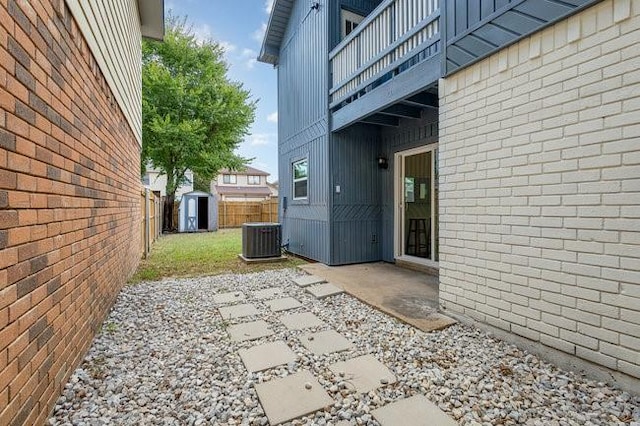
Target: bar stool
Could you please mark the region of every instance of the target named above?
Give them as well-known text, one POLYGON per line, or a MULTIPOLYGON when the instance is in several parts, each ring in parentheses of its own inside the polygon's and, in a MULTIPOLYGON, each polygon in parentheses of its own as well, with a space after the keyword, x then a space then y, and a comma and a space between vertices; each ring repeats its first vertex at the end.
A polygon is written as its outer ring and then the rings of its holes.
POLYGON ((430 255, 430 219, 418 218, 409 218, 409 222, 406 245, 406 254, 428 258, 430 255))

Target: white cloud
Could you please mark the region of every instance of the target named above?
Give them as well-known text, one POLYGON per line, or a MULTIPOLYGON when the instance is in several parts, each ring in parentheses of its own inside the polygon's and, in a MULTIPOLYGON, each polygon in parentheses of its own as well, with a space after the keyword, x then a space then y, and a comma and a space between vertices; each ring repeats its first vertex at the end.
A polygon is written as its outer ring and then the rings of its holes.
POLYGON ((207 24, 202 24, 194 25, 191 29, 197 41, 201 43, 210 41, 212 38, 212 32, 211 27, 207 24))
POLYGON ((278 112, 276 111, 267 116, 267 120, 268 122, 277 123, 278 121, 278 112))
POLYGON ((261 27, 256 30, 252 35, 252 36, 257 42, 261 44, 263 40, 265 33, 266 33, 267 25, 264 21, 261 25, 261 27))
POLYGON ((218 43, 220 46, 225 52, 227 54, 231 53, 237 50, 237 46, 230 42, 226 41, 218 41, 218 43))
POLYGON ((264 133, 257 133, 248 136, 246 140, 250 146, 254 147, 261 146, 266 146, 271 145, 272 140, 275 136, 274 134, 264 133))
POLYGON ((265 0, 265 12, 268 14, 270 14, 272 10, 274 2, 274 0, 265 0))
POLYGON ((242 51, 241 56, 243 60, 245 65, 248 69, 252 69, 255 65, 257 63, 257 59, 256 59, 258 54, 255 50, 247 48, 244 48, 242 51))

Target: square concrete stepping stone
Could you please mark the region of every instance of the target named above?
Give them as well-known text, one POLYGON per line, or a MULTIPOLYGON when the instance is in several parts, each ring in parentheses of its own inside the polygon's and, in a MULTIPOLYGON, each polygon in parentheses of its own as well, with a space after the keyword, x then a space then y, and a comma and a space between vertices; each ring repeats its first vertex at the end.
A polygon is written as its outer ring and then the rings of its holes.
POLYGON ((274 312, 284 311, 300 307, 302 304, 294 298, 290 297, 283 298, 264 301, 270 308, 274 312))
POLYGON ((304 335, 300 337, 301 344, 310 351, 318 355, 335 352, 343 351, 352 348, 353 346, 351 342, 334 330, 328 330, 304 335))
POLYGON ((423 395, 415 395, 415 396, 397 401, 372 411, 373 417, 383 426, 394 426, 398 425, 409 426, 429 426, 433 425, 444 426, 455 426, 459 424, 446 414, 436 405, 432 403, 423 395))
POLYGON ((255 321, 228 326, 227 330, 232 341, 241 341, 252 340, 267 336, 272 335, 273 331, 269 328, 269 324, 262 320, 255 321))
POLYGON ((306 288, 306 290, 318 299, 322 299, 328 297, 338 294, 343 293, 342 289, 332 284, 328 283, 320 284, 311 286, 306 288))
POLYGON ((257 372, 292 362, 296 360, 296 354, 289 348, 285 342, 280 341, 260 345, 247 349, 240 349, 238 352, 245 366, 249 372, 257 372))
POLYGON ((306 275, 298 277, 297 276, 294 280, 293 278, 294 283, 300 287, 306 287, 315 284, 317 284, 325 282, 325 280, 317 276, 313 275, 306 275))
POLYGON ((282 295, 283 291, 283 289, 279 287, 274 287, 256 291, 253 292, 253 297, 257 299, 270 299, 278 296, 278 297, 282 295))
POLYGON ((301 330, 306 328, 310 328, 326 324, 311 312, 304 312, 300 313, 291 314, 280 317, 280 321, 284 324, 287 329, 292 330, 301 330))
POLYGON ((259 313, 257 309, 254 305, 250 304, 240 304, 236 305, 221 307, 218 309, 222 317, 226 319, 238 318, 247 316, 256 315, 259 313))
POLYGON ((271 425, 283 423, 323 409, 333 404, 333 400, 309 371, 305 370, 285 377, 254 385, 260 402, 271 425))
POLYGON ((234 303, 245 299, 245 295, 240 292, 228 292, 224 293, 215 294, 213 297, 214 302, 218 304, 225 304, 234 303))
POLYGON ((396 378, 389 369, 372 355, 365 355, 342 362, 336 363, 328 367, 341 379, 345 381, 361 393, 367 393, 379 387, 396 382, 396 378))

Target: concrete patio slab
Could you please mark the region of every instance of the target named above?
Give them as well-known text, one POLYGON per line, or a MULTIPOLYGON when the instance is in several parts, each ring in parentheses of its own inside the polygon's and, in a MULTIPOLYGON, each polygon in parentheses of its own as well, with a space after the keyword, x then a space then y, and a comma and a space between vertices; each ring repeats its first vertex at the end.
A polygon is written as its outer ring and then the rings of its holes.
POLYGON ((343 336, 334 330, 328 330, 315 333, 310 333, 300 337, 301 344, 310 351, 318 355, 328 353, 344 351, 353 347, 353 344, 343 336))
POLYGON ((435 425, 442 426, 457 426, 458 423, 441 410, 438 406, 432 403, 424 395, 416 395, 409 398, 397 401, 372 411, 373 417, 383 426, 431 426, 435 425))
POLYGON ((284 341, 277 341, 256 346, 248 349, 240 349, 238 352, 245 366, 249 372, 257 372, 292 362, 296 361, 296 355, 284 341))
POLYGON ((315 284, 317 284, 325 282, 325 279, 322 278, 314 275, 307 275, 303 276, 297 277, 293 279, 294 283, 300 287, 306 287, 315 284))
POLYGON ((371 355, 365 355, 342 362, 338 362, 328 367, 337 375, 339 380, 343 380, 360 393, 366 393, 382 386, 396 382, 396 378, 390 369, 371 355))
POLYGON ((241 301, 245 299, 245 295, 240 292, 227 292, 225 293, 220 293, 213 296, 213 299, 216 304, 226 304, 233 303, 241 301))
POLYGON ((271 425, 275 425, 295 419, 322 409, 333 404, 333 400, 310 372, 305 370, 280 379, 273 380, 255 385, 259 400, 271 425))
POLYGON ((227 328, 227 332, 228 332, 232 341, 241 341, 252 340, 271 335, 275 333, 269 328, 269 324, 263 320, 256 321, 232 325, 227 328))
POLYGON ((381 262, 363 264, 331 267, 320 263, 316 263, 300 266, 302 270, 320 277, 343 289, 352 296, 423 331, 431 331, 444 328, 457 322, 438 311, 438 276, 403 268, 387 263, 381 262))
POLYGON ((236 304, 238 305, 227 306, 218 308, 219 311, 223 319, 230 319, 243 317, 247 316, 256 315, 259 313, 258 309, 252 304, 236 304))
POLYGON ((325 323, 319 318, 310 312, 301 312, 303 313, 298 313, 286 315, 280 317, 280 321, 284 324, 287 329, 292 330, 301 330, 306 328, 310 328, 324 325, 325 323))
POLYGON ((318 284, 307 287, 306 290, 318 299, 322 299, 345 292, 340 288, 330 283, 324 283, 322 284, 318 284))
POLYGON ((257 299, 263 300, 264 299, 272 299, 272 298, 281 296, 283 292, 283 288, 279 287, 271 287, 273 288, 269 288, 261 290, 256 291, 252 293, 253 297, 257 299))
POLYGON ((264 301, 270 308, 274 312, 278 312, 297 308, 303 305, 299 301, 294 298, 290 297, 283 298, 264 301))

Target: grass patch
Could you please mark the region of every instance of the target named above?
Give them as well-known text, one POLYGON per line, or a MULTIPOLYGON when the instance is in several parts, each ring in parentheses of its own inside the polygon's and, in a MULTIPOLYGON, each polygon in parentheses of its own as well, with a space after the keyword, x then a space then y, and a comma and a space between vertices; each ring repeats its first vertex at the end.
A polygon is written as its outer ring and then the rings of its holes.
POLYGON ((232 273, 246 273, 293 267, 306 263, 302 260, 297 258, 291 258, 286 261, 275 263, 268 263, 246 264, 236 257, 242 251, 242 240, 241 229, 224 229, 216 232, 165 235, 154 244, 148 258, 141 261, 137 271, 129 283, 158 280, 167 277, 186 277, 232 273))

